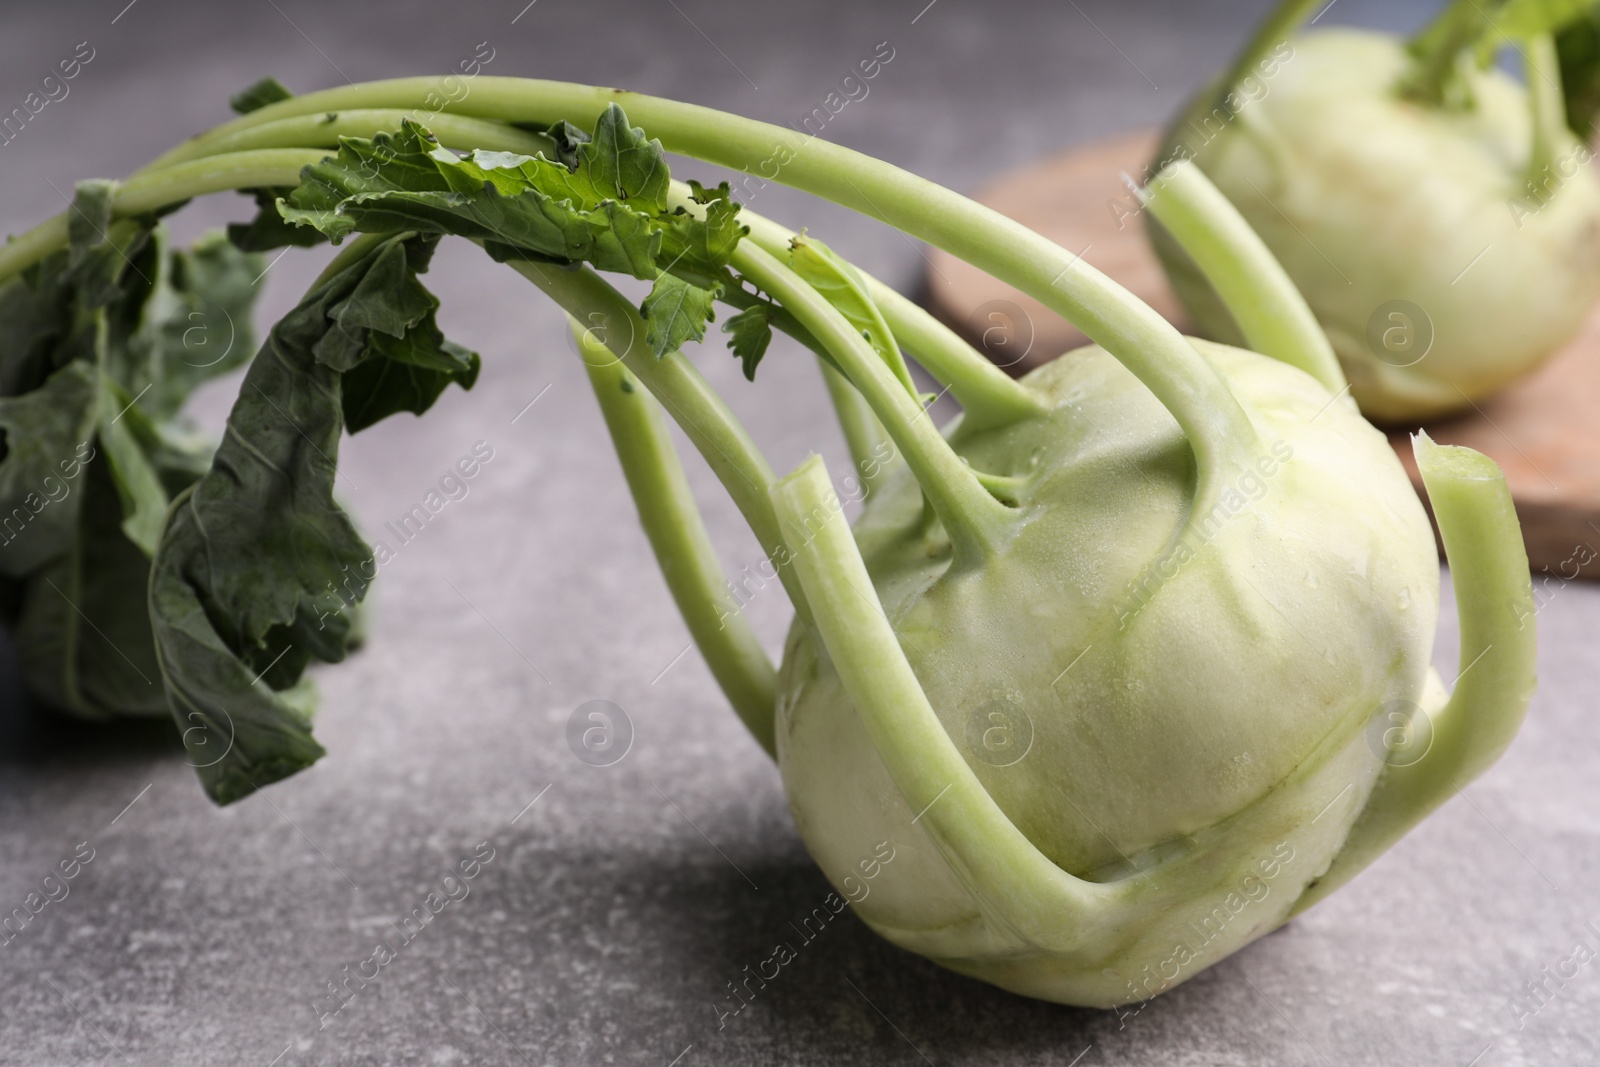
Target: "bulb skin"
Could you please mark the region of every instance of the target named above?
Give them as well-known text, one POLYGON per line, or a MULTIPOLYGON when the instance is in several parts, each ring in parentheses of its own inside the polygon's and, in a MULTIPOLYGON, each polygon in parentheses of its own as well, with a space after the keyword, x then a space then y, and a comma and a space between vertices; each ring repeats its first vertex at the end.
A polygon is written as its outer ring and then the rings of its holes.
POLYGON ((792 813, 810 852, 839 891, 853 901, 859 863, 887 840, 896 851, 855 909, 887 939, 953 969, 1033 997, 1103 1007, 1144 999, 1175 985, 1282 923, 1305 888, 1330 866, 1384 765, 1369 728, 1392 707, 1443 701, 1429 664, 1437 618, 1439 572, 1430 521, 1384 436, 1305 373, 1252 352, 1194 340, 1248 411, 1259 442, 1253 454, 1236 457, 1210 516, 1188 516, 1195 485, 1195 460, 1176 422, 1112 356, 1094 346, 1072 352, 1023 379, 1050 402, 1048 413, 995 431, 947 430, 955 449, 978 470, 1014 479, 1024 520, 1016 537, 978 568, 956 569, 947 536, 925 510, 914 479, 900 471, 868 498, 854 532, 878 595, 936 715, 989 795, 1032 845, 1061 869, 1142 902, 1109 910, 1072 952, 1030 944, 972 892, 895 785, 828 658, 802 624, 791 629, 780 677, 776 750, 792 813))

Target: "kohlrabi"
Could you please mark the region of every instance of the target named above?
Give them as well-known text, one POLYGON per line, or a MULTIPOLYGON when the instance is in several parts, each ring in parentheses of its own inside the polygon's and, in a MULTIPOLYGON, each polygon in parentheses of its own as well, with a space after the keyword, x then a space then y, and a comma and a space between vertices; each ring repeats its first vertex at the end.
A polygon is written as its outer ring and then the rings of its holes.
MULTIPOLYGON (((305 666, 346 654, 352 613, 381 561, 333 496, 339 438, 396 412, 424 412, 448 385, 471 386, 479 359, 442 338, 421 276, 443 235, 470 238, 565 308, 650 543, 693 636, 736 711, 779 765, 798 829, 825 874, 841 888, 890 841, 896 851, 858 911, 883 936, 948 967, 1032 996, 1101 1007, 1145 999, 1193 975, 1337 888, 1495 759, 1515 734, 1532 690, 1534 636, 1527 562, 1503 477, 1484 456, 1417 438, 1417 456, 1452 567, 1460 611, 1462 669, 1452 696, 1430 669, 1439 579, 1430 520, 1383 437, 1356 413, 1333 349, 1278 263, 1223 196, 1190 164, 1167 168, 1140 195, 1227 307, 1248 348, 1190 340, 1075 255, 954 193, 855 151, 701 107, 577 84, 481 77, 465 95, 438 78, 380 82, 293 98, 271 85, 249 114, 173 150, 117 188, 115 211, 134 218, 221 188, 252 190, 263 213, 234 237, 254 249, 323 238, 348 242, 250 365, 212 469, 170 507, 154 557, 149 609, 163 684, 190 748, 228 741, 200 775, 215 800, 232 801, 317 759, 305 666), (851 266, 826 244, 741 210, 732 187, 678 183, 666 169, 666 150, 830 198, 964 257, 1064 314, 1096 341, 1015 383, 902 296, 851 266), (781 478, 680 348, 703 337, 720 302, 731 347, 753 377, 777 328, 816 353, 855 464, 847 484, 867 497, 854 533, 820 458, 781 478), (775 667, 738 611, 666 430, 674 419, 721 479, 797 609, 781 667, 775 667), (940 433, 906 366, 909 355, 962 404, 962 415, 940 433), (607 270, 651 284, 637 308, 601 276, 607 270)), ((53 252, 67 237, 56 220, 0 249, 0 279, 53 252)))
MULTIPOLYGON (((1241 212, 1287 270, 1330 338, 1363 413, 1380 422, 1412 422, 1463 409, 1529 372, 1576 333, 1600 295, 1600 188, 1587 146, 1600 53, 1586 54, 1578 37, 1593 25, 1580 19, 1593 3, 1570 0, 1453 0, 1436 22, 1410 41, 1377 32, 1326 28, 1296 30, 1323 2, 1288 0, 1252 38, 1234 64, 1196 97, 1169 129, 1152 170, 1173 159, 1192 158, 1241 212), (1517 55, 1524 71, 1520 82, 1490 64, 1501 53, 1517 55), (1565 27, 1561 62, 1551 36, 1565 27), (1564 78, 1578 91, 1563 97, 1564 78)), ((1236 343, 1242 334, 1203 276, 1159 226, 1150 235, 1178 293, 1204 335, 1236 343)))

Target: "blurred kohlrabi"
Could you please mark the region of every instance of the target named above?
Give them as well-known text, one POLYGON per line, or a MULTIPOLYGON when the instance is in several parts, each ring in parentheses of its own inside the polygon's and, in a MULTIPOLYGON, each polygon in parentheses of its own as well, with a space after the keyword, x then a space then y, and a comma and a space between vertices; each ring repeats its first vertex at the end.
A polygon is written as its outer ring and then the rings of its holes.
MULTIPOLYGON (((315 761, 306 664, 343 658, 374 555, 332 493, 340 437, 474 383, 479 359, 443 338, 421 276, 443 235, 467 236, 565 309, 653 552, 712 674, 758 743, 776 758, 799 832, 824 873, 883 937, 952 969, 1034 997, 1102 1007, 1144 1000, 1195 975, 1338 888, 1496 758, 1520 725, 1533 685, 1534 634, 1527 560, 1503 476, 1483 455, 1417 438, 1415 451, 1450 562, 1461 617, 1460 676, 1451 695, 1431 670, 1439 579, 1431 522, 1386 439, 1357 413, 1327 337, 1268 249, 1196 167, 1163 170, 1140 195, 1227 307, 1247 348, 1190 339, 1076 255, 964 197, 856 151, 702 107, 577 84, 480 77, 465 98, 424 77, 291 96, 275 84, 258 87, 250 114, 177 147, 117 188, 116 211, 133 215, 224 188, 256 189, 263 215, 234 234, 254 248, 353 237, 253 360, 212 470, 172 502, 152 565, 150 608, 162 680, 175 715, 231 742, 200 774, 212 797, 227 803, 315 761), (1014 382, 914 304, 845 261, 823 242, 743 211, 730 188, 680 184, 667 173, 666 151, 740 172, 740 190, 777 180, 827 198, 961 256, 1067 317, 1096 342, 1014 382), (866 495, 854 532, 820 457, 781 479, 682 347, 704 336, 718 303, 734 311, 722 325, 750 377, 779 329, 815 352, 853 460, 846 496, 866 495), (782 664, 774 667, 728 586, 664 422, 674 418, 731 495, 796 608, 782 664), (909 355, 963 408, 941 433, 907 366, 909 355), (600 272, 650 283, 643 305, 632 304, 600 272), (421 127, 413 118, 426 100, 460 100, 421 127), (869 896, 850 892, 865 863, 877 874, 869 896)), ((51 221, 0 249, 0 280, 61 245, 65 222, 51 221)))
MULTIPOLYGON (((1588 4, 1565 0, 1454 0, 1432 25, 1409 41, 1376 31, 1298 26, 1325 3, 1289 0, 1254 35, 1234 64, 1196 97, 1168 130, 1152 170, 1169 160, 1190 157, 1245 216, 1304 294, 1334 347, 1362 411, 1377 422, 1413 422, 1461 410, 1530 372, 1577 333, 1600 294, 1600 189, 1589 146, 1597 56, 1576 52, 1568 39, 1593 33, 1588 4), (1521 81, 1491 65, 1502 53, 1520 60, 1521 81), (1553 35, 1564 34, 1559 62, 1553 35)), ((1160 227, 1151 227, 1152 240, 1180 297, 1203 335, 1236 343, 1241 331, 1202 274, 1160 227)))

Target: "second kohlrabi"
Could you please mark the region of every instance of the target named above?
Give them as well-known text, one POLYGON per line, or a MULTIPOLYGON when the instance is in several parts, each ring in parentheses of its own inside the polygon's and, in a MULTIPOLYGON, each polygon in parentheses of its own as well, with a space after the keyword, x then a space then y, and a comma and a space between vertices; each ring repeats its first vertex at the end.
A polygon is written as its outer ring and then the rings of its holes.
MULTIPOLYGON (((1431 26, 1409 41, 1374 31, 1297 27, 1324 3, 1289 0, 1257 33, 1231 68, 1200 93, 1169 129, 1156 159, 1192 158, 1239 209, 1303 292, 1333 344, 1364 414, 1380 422, 1411 423, 1465 409, 1537 367, 1576 333, 1600 296, 1600 187, 1585 139, 1592 125, 1592 93, 1563 94, 1563 80, 1587 88, 1599 60, 1567 48, 1559 62, 1553 37, 1595 5, 1561 0, 1454 0, 1431 26), (1500 53, 1516 57, 1524 70, 1521 82, 1489 64, 1500 53)), ((1187 256, 1156 226, 1150 233, 1176 290, 1204 335, 1231 342, 1242 336, 1226 309, 1187 256)))
MULTIPOLYGON (((1503 477, 1482 455, 1417 439, 1417 455, 1452 566, 1462 620, 1461 675, 1451 695, 1430 670, 1439 580, 1428 517, 1383 437, 1354 410, 1333 350, 1271 254, 1197 169, 1179 164, 1150 184, 1148 205, 1231 310, 1248 349, 1190 340, 1074 254, 956 194, 872 158, 784 129, 662 99, 566 83, 482 78, 462 97, 434 78, 377 83, 274 101, 169 153, 118 188, 117 210, 137 217, 206 191, 255 189, 264 215, 239 233, 254 247, 323 236, 346 245, 250 366, 211 471, 173 501, 153 561, 150 608, 164 689, 192 747, 226 737, 226 752, 200 769, 212 797, 231 802, 316 760, 306 665, 342 658, 376 558, 333 493, 340 436, 474 382, 478 358, 445 340, 421 277, 444 235, 467 237, 540 288, 568 312, 643 524, 690 630, 734 708, 778 764, 799 832, 826 875, 841 888, 888 841, 896 851, 859 915, 887 939, 951 968, 1033 997, 1102 1007, 1144 1000, 1187 979, 1336 889, 1496 758, 1516 732, 1532 689, 1533 637, 1526 558, 1503 477), (730 188, 678 183, 667 171, 666 150, 747 173, 776 160, 778 180, 839 202, 964 257, 1064 314, 1097 342, 1015 383, 907 300, 856 269, 821 241, 743 211, 730 188), (868 501, 853 533, 820 458, 781 478, 681 349, 705 335, 719 304, 732 349, 753 376, 776 328, 816 353, 868 501), (663 424, 674 418, 728 490, 793 601, 797 620, 776 668, 737 609, 663 424), (906 366, 910 356, 963 405, 959 419, 940 433, 906 366), (600 272, 648 281, 651 294, 636 308, 600 272), (410 117, 429 100, 441 102, 425 129, 410 117)), ((67 235, 50 222, 0 250, 0 279, 53 251, 67 235)))

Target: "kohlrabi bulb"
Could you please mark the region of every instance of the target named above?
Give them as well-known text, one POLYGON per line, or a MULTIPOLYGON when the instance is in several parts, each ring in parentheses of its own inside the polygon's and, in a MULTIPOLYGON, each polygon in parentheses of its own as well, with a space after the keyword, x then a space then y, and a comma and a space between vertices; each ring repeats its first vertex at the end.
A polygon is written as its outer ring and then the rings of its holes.
MULTIPOLYGON (((1248 77, 1211 113, 1192 112, 1170 132, 1160 158, 1190 154, 1260 235, 1300 289, 1332 343, 1363 412, 1376 421, 1414 421, 1462 409, 1532 370, 1577 332, 1600 293, 1600 188, 1588 150, 1558 121, 1547 124, 1543 162, 1530 162, 1537 140, 1529 90, 1503 72, 1462 62, 1456 96, 1440 105, 1409 99, 1402 90, 1417 64, 1402 41, 1378 33, 1342 29, 1312 31, 1291 39, 1289 56, 1248 77)), ((1175 287, 1202 334, 1237 343, 1240 333, 1204 279, 1166 234, 1152 227, 1152 237, 1175 287)))
POLYGON ((895 786, 841 680, 802 625, 789 636, 777 721, 777 754, 796 823, 812 854, 869 925, 893 941, 957 970, 1036 997, 1103 1006, 1151 997, 1283 922, 1307 885, 1327 870, 1385 762, 1367 733, 1376 714, 1425 702, 1440 573, 1429 520, 1385 437, 1305 373, 1249 351, 1195 341, 1251 416, 1260 446, 1239 461, 1214 509, 1173 546, 1195 491, 1195 460, 1178 425, 1142 384, 1101 348, 1080 348, 1024 379, 1049 402, 1048 414, 994 431, 953 434, 952 444, 975 468, 1014 479, 1022 530, 980 573, 953 567, 950 542, 925 511, 918 483, 905 471, 869 498, 855 532, 872 581, 934 711, 984 789, 1024 837, 1059 868, 1091 882, 1152 885, 1173 895, 1171 906, 1076 957, 1035 947, 977 905, 958 872, 918 830, 918 810, 895 786), (1251 825, 1253 845, 1178 882, 1161 861, 1223 837, 1251 825), (896 857, 880 870, 870 862, 884 841, 896 857))
POLYGON ((1439 573, 1431 521, 1387 439, 1358 413, 1325 335, 1269 250, 1197 167, 1184 162, 1164 169, 1139 196, 1216 289, 1251 348, 1183 338, 1137 301, 1085 271, 1075 280, 1100 306, 1066 297, 1056 283, 1078 265, 1070 254, 1022 232, 1005 235, 1040 261, 1016 275, 1033 295, 1053 301, 1107 341, 1069 353, 1022 380, 1031 405, 1001 417, 970 407, 943 438, 906 416, 889 369, 846 350, 862 335, 834 326, 835 349, 853 364, 907 460, 869 496, 853 532, 816 456, 770 490, 803 603, 785 651, 775 715, 775 750, 796 824, 815 860, 867 924, 890 940, 952 969, 1029 996, 1102 1008, 1147 999, 1188 979, 1341 886, 1497 758, 1516 733, 1533 688, 1534 634, 1526 555, 1503 474, 1481 454, 1416 438, 1416 457, 1453 573, 1465 667, 1449 695, 1431 667, 1439 573))

